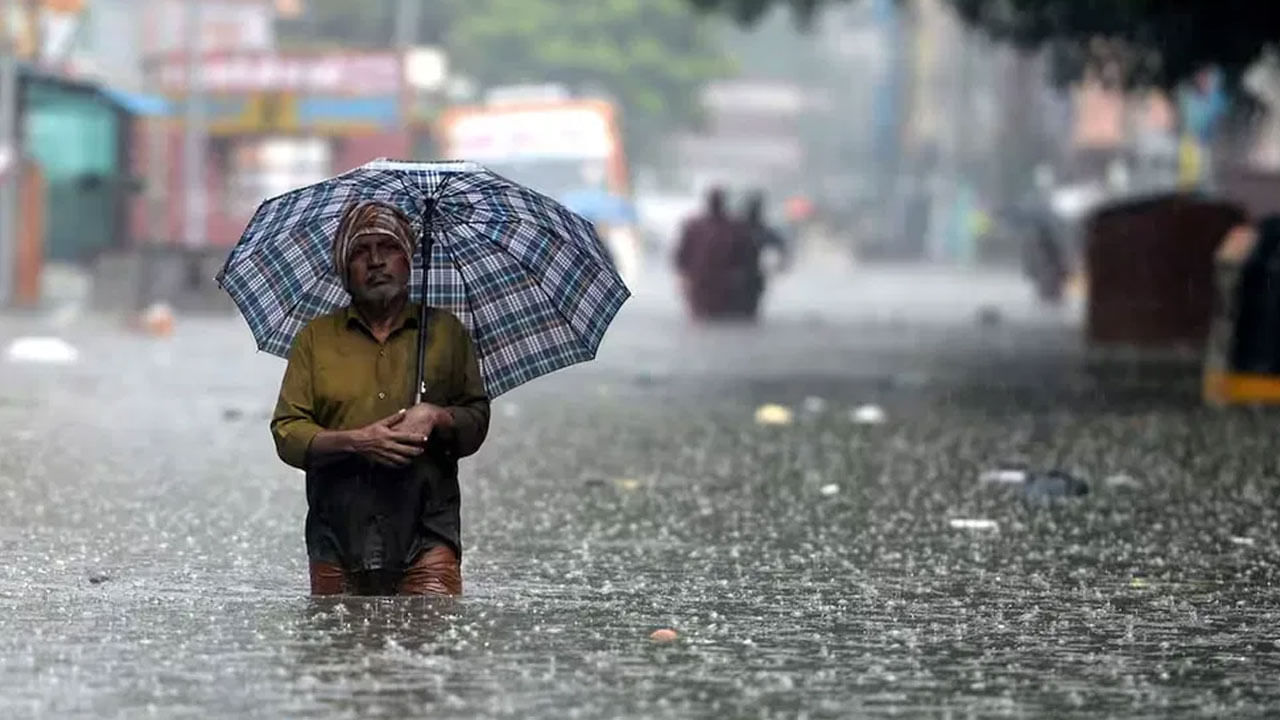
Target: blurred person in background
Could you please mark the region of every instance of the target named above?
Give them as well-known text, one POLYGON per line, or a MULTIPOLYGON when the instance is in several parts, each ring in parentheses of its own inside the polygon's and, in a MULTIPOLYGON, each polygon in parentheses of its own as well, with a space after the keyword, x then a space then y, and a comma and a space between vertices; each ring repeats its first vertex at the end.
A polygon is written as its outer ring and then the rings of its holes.
POLYGON ((741 278, 740 298, 742 315, 753 319, 758 317, 761 299, 767 286, 764 259, 765 251, 771 249, 778 255, 777 267, 780 272, 789 266, 791 258, 788 247, 782 236, 769 225, 765 216, 765 197, 762 191, 754 191, 748 196, 743 223, 749 240, 744 251, 743 266, 740 270, 741 278))
POLYGON ((448 311, 432 308, 428 314, 424 377, 429 401, 404 409, 414 394, 420 309, 409 301, 410 261, 416 243, 409 219, 389 205, 370 202, 355 205, 344 214, 334 241, 333 266, 351 296, 351 305, 311 321, 298 335, 288 361, 271 425, 279 456, 290 465, 306 471, 307 516, 305 529, 312 594, 413 595, 456 595, 462 593, 458 459, 477 452, 487 433, 490 407, 471 340, 463 324, 448 311))
POLYGON ((1023 227, 1027 235, 1024 241, 1023 261, 1024 273, 1032 280, 1039 298, 1045 303, 1056 305, 1062 301, 1070 269, 1067 259, 1055 232, 1055 220, 1050 200, 1054 185, 1052 169, 1042 164, 1035 169, 1033 187, 1021 200, 1019 207, 1023 227))
POLYGON ((695 320, 724 319, 741 315, 739 298, 745 269, 758 254, 751 251, 750 233, 744 223, 727 215, 724 189, 716 187, 708 192, 704 212, 684 223, 675 253, 675 265, 688 311, 695 320))

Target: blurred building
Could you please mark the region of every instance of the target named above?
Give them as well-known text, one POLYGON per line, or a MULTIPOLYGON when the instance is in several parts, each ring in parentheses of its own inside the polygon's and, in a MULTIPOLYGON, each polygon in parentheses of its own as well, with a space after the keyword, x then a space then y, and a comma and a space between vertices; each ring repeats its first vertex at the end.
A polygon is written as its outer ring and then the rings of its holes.
MULTIPOLYGON (((419 145, 429 140, 430 128, 412 117, 412 89, 405 65, 412 60, 400 52, 285 52, 271 49, 208 53, 199 61, 206 128, 203 188, 208 208, 206 235, 213 245, 232 245, 262 200, 320 180, 379 156, 410 157, 419 145)), ((180 103, 188 97, 185 53, 167 53, 154 63, 157 89, 180 103)), ((174 197, 167 218, 144 218, 139 231, 157 237, 179 237, 182 232, 183 199, 174 197)), ((162 149, 172 160, 164 182, 177 187, 184 179, 181 154, 184 128, 170 123, 162 149)), ((137 153, 137 167, 143 171, 151 162, 148 151, 137 153)))
POLYGON ((262 200, 354 167, 378 156, 410 157, 429 153, 431 125, 446 78, 444 54, 433 48, 403 46, 396 50, 282 49, 276 39, 277 13, 300 8, 270 0, 96 0, 72 12, 60 1, 34 13, 18 13, 12 26, 30 61, 21 94, 23 152, 33 160, 45 186, 44 257, 96 268, 95 292, 104 303, 128 306, 153 298, 199 308, 219 299, 210 278, 262 200))
POLYGON ((686 183, 696 189, 720 184, 739 191, 755 188, 776 189, 794 187, 804 181, 807 170, 807 154, 799 126, 800 118, 811 109, 810 98, 798 84, 742 79, 711 83, 703 91, 700 98, 706 125, 702 132, 677 136, 675 140, 675 156, 679 158, 679 170, 686 183))

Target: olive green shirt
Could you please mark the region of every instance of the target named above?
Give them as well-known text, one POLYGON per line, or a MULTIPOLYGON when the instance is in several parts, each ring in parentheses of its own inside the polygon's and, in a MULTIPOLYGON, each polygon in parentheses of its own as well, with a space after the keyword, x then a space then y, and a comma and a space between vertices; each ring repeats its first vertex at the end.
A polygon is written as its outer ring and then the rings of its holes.
MULTIPOLYGON (((418 305, 410 304, 400 313, 386 342, 379 343, 357 312, 351 306, 313 320, 296 336, 270 427, 281 459, 294 467, 306 470, 308 449, 313 438, 322 430, 350 430, 366 426, 408 407, 412 400, 412 385, 416 374, 418 305)), ((469 334, 461 322, 448 311, 432 308, 424 375, 426 387, 425 401, 448 408, 456 419, 451 439, 456 453, 461 458, 477 452, 486 434, 489 417, 489 404, 469 334)))
POLYGON ((270 427, 280 459, 290 465, 307 471, 307 544, 311 559, 342 563, 350 568, 397 567, 413 561, 411 556, 430 543, 422 528, 460 550, 459 494, 456 459, 476 453, 485 438, 489 422, 489 403, 471 339, 464 325, 449 312, 431 307, 428 318, 424 401, 446 408, 455 418, 455 427, 433 431, 426 452, 405 469, 383 468, 354 456, 313 468, 308 456, 311 441, 322 430, 357 430, 410 406, 416 371, 419 305, 409 304, 398 316, 386 341, 379 343, 358 313, 351 306, 315 319, 300 332, 290 353, 270 427))

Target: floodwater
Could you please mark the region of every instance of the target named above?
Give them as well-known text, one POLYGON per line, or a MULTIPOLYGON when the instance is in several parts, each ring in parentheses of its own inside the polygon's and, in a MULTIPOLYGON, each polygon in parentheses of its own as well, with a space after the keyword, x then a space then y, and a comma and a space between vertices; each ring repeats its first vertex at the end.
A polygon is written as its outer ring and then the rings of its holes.
MULTIPOLYGON (((798 282, 778 289, 779 313, 759 328, 694 329, 645 296, 623 314, 596 364, 543 379, 497 401, 489 444, 463 468, 466 595, 459 600, 313 599, 306 596, 302 477, 275 460, 265 425, 283 362, 254 353, 239 319, 182 319, 172 340, 140 339, 112 321, 84 318, 58 331, 80 351, 74 366, 0 366, 0 718, 744 717, 1269 717, 1280 711, 1280 558, 1274 414, 1197 408, 1194 367, 1139 371, 1085 362, 1068 321, 1030 317, 1014 280, 954 279, 929 303, 909 288, 900 304, 856 290, 883 283, 851 274, 834 310, 796 302, 798 282), (1089 481, 1089 496, 1045 503, 978 482, 980 474, 1009 462, 1067 470, 1089 481), (986 328, 972 320, 978 303, 1008 301, 1008 321, 986 328), (754 411, 765 402, 792 409, 791 425, 757 426, 754 411), (884 424, 858 424, 851 411, 869 403, 884 408, 884 424), (669 626, 681 635, 672 645, 653 645, 649 633, 669 626)), ((0 318, 0 341, 42 330, 38 319, 0 318)))

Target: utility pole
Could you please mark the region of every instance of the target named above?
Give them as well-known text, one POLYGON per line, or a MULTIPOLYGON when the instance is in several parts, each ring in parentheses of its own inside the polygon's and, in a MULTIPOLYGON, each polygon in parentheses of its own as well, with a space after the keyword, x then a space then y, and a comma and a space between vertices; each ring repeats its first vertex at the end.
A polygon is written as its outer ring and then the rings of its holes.
MULTIPOLYGON (((146 193, 149 218, 147 223, 148 239, 152 244, 169 244, 174 243, 177 223, 172 200, 174 196, 170 174, 171 153, 170 140, 172 118, 167 113, 162 117, 148 119, 147 124, 147 164, 146 193)), ((162 64, 166 56, 163 47, 147 44, 143 61, 145 82, 152 87, 162 86, 164 72, 162 64)), ((156 28, 161 27, 166 14, 165 0, 148 0, 146 7, 146 20, 143 25, 143 33, 157 36, 156 28)))
POLYGON ((397 49, 403 52, 409 50, 417 43, 418 35, 418 27, 421 20, 422 0, 398 0, 398 9, 394 41, 397 49))
POLYGON ((200 0, 187 0, 185 17, 187 58, 186 67, 186 92, 183 157, 184 191, 185 195, 184 242, 188 247, 200 247, 206 244, 207 216, 207 200, 205 182, 205 156, 207 148, 207 117, 203 84, 200 71, 203 53, 200 0))
POLYGON ((0 0, 0 21, 4 31, 0 39, 0 308, 6 307, 12 302, 16 277, 16 248, 19 223, 18 181, 21 165, 18 149, 18 71, 15 29, 11 24, 13 16, 14 0, 0 0))

